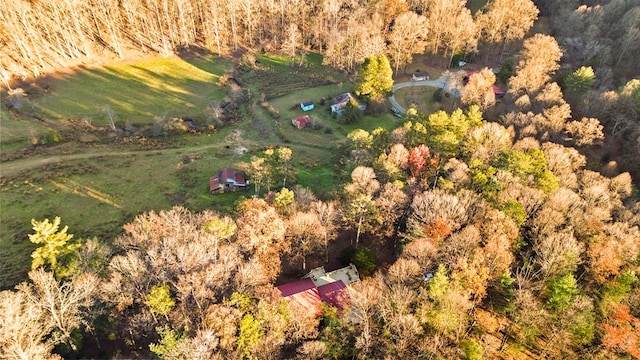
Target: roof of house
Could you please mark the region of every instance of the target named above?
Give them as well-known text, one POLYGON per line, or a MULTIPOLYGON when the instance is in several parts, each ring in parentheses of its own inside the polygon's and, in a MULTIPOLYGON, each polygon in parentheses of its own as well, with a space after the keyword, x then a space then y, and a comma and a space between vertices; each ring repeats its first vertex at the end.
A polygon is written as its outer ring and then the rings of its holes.
POLYGON ((283 297, 289 301, 295 302, 303 307, 308 311, 318 314, 321 312, 321 306, 322 300, 319 291, 310 279, 303 279, 277 286, 283 297))
POLYGON ((347 285, 359 280, 359 276, 355 266, 351 265, 350 266, 327 273, 325 272, 323 267, 314 269, 302 279, 277 286, 283 297, 289 301, 295 302, 309 311, 319 315, 321 311, 321 304, 324 303, 341 309, 349 300, 347 285))
POLYGON ((218 176, 216 175, 210 177, 210 191, 213 191, 219 189, 221 186, 220 181, 219 183, 218 176))
POLYGON ((351 94, 349 93, 345 93, 338 95, 333 98, 332 99, 332 104, 340 104, 348 102, 351 98, 351 94))
POLYGON ((342 307, 348 300, 348 291, 346 286, 344 282, 340 280, 320 286, 317 289, 320 298, 323 302, 328 304, 334 307, 342 307))
POLYGON ((225 183, 232 183, 238 186, 246 186, 247 182, 245 176, 241 173, 232 168, 225 168, 218 171, 218 174, 210 177, 210 191, 218 189, 225 183))
POLYGON ((314 105, 312 101, 308 101, 300 103, 302 104, 302 106, 306 107, 314 105))
POLYGON ((306 127, 310 122, 311 121, 309 115, 300 115, 292 120, 292 122, 296 127, 301 128, 306 127))
POLYGON ((310 271, 305 277, 306 278, 311 279, 316 286, 320 286, 338 281, 341 281, 345 284, 350 284, 356 282, 360 280, 358 271, 356 267, 353 264, 327 273, 323 267, 316 268, 310 271))

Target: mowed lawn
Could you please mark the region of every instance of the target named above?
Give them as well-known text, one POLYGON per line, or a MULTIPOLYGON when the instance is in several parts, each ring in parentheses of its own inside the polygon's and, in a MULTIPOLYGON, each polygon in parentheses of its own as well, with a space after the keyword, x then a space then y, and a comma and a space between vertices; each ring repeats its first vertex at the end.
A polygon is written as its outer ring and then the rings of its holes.
POLYGON ((441 103, 434 100, 434 94, 438 88, 426 86, 416 86, 412 88, 408 87, 399 89, 395 92, 395 97, 399 104, 407 109, 413 106, 421 113, 426 114, 430 114, 441 109, 442 105, 441 103))
POLYGON ((216 84, 230 64, 212 55, 196 59, 182 59, 178 57, 156 57, 131 64, 117 64, 95 69, 82 69, 70 75, 61 75, 51 86, 46 94, 32 100, 37 113, 49 120, 58 119, 80 118, 89 120, 96 125, 103 126, 108 124, 108 117, 106 109, 110 108, 116 119, 123 123, 149 123, 156 117, 201 117, 206 106, 212 101, 224 98, 224 93, 216 84))

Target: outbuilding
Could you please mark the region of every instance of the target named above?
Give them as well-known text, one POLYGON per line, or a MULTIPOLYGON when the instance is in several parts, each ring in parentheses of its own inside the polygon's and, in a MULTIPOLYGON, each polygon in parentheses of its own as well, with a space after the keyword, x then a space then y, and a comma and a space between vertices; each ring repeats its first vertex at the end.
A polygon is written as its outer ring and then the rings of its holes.
POLYGON ((306 127, 311 123, 311 118, 307 115, 301 115, 291 120, 292 121, 292 125, 299 129, 305 128, 306 127))
POLYGON ((300 103, 300 106, 303 111, 309 111, 314 109, 314 103, 310 101, 306 101, 308 102, 304 102, 300 103))
POLYGON ((210 193, 212 194, 224 192, 229 191, 246 190, 249 184, 249 182, 243 173, 239 172, 232 168, 225 168, 217 172, 218 174, 210 177, 210 193))

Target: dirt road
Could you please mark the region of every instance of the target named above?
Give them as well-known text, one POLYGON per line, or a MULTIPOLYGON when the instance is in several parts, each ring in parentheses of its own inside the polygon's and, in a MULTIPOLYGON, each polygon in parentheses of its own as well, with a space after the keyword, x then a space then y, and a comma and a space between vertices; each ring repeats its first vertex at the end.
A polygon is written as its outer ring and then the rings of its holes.
POLYGON ((73 154, 55 155, 37 155, 0 163, 0 178, 5 177, 12 177, 22 172, 38 168, 50 164, 81 159, 88 159, 100 157, 126 156, 133 155, 158 154, 165 154, 180 153, 192 151, 196 151, 225 146, 225 143, 218 143, 216 144, 209 144, 190 147, 181 147, 162 149, 119 151, 99 150, 73 154))

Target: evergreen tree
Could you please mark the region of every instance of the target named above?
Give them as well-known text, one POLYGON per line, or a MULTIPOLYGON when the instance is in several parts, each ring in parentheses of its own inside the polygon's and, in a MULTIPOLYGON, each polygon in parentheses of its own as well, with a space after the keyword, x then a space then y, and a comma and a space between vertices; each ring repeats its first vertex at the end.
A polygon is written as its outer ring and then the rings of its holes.
POLYGON ((379 95, 387 95, 392 89, 393 85, 392 70, 388 58, 384 55, 380 55, 378 56, 371 56, 367 57, 359 70, 355 80, 356 94, 369 97, 373 97, 379 95))
POLYGON ((41 245, 30 255, 33 259, 32 264, 32 270, 47 264, 52 269, 58 278, 65 277, 71 269, 74 257, 81 245, 80 243, 72 242, 73 234, 67 234, 68 226, 59 231, 59 226, 61 221, 60 217, 55 217, 54 221, 50 223, 48 218, 40 222, 32 219, 32 225, 35 233, 29 235, 29 239, 32 243, 41 245))

